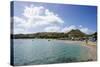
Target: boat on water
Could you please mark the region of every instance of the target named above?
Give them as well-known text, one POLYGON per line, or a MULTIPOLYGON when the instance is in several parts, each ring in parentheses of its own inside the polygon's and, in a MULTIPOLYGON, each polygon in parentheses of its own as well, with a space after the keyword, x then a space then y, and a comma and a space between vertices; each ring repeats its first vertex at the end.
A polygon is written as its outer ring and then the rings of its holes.
POLYGON ((48 41, 50 41, 49 39, 48 41))

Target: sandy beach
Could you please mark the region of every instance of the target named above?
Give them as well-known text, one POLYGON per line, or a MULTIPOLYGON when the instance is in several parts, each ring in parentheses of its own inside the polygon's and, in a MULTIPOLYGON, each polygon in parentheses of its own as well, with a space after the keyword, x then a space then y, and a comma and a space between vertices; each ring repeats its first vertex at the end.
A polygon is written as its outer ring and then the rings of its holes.
POLYGON ((92 60, 96 61, 97 59, 97 43, 95 42, 88 41, 87 45, 86 42, 82 42, 83 45, 89 49, 89 57, 93 59, 92 60))

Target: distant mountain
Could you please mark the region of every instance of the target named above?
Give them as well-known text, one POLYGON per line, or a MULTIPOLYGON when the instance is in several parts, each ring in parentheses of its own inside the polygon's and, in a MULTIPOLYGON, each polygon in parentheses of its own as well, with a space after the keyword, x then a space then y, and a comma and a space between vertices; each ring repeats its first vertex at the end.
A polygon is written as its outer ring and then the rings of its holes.
POLYGON ((73 29, 67 33, 70 38, 70 36, 73 37, 85 37, 86 35, 86 34, 82 32, 78 29, 74 30, 73 29))
POLYGON ((50 38, 57 39, 62 38, 63 40, 63 38, 76 37, 74 38, 78 37, 77 38, 81 37, 85 37, 86 35, 86 34, 77 29, 76 30, 72 30, 67 33, 61 32, 41 32, 30 34, 11 34, 11 38, 17 38, 15 39, 20 38, 50 38))
POLYGON ((63 38, 68 37, 67 34, 68 33, 55 32, 38 32, 40 33, 27 34, 17 34, 13 35, 12 33, 11 38, 63 38))

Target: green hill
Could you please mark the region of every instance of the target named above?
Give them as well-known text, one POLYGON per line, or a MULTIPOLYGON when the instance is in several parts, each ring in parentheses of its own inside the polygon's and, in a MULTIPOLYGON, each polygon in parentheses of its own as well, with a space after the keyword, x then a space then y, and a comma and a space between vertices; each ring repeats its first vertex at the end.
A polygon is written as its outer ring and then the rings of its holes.
POLYGON ((66 33, 64 32, 41 32, 29 34, 11 34, 11 38, 17 38, 15 39, 22 38, 47 38, 60 39, 68 39, 73 37, 76 38, 81 38, 86 36, 86 34, 77 29, 76 30, 72 30, 66 33))
POLYGON ((77 29, 75 30, 72 29, 72 30, 67 33, 69 37, 85 37, 86 35, 86 34, 77 29))

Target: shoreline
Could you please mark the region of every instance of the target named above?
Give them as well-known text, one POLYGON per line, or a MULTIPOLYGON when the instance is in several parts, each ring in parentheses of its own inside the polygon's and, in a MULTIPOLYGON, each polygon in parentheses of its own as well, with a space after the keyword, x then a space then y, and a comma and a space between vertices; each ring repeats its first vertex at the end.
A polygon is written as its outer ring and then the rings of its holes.
POLYGON ((87 45, 85 41, 70 41, 69 39, 68 41, 65 41, 65 43, 80 43, 80 45, 81 45, 87 48, 87 49, 89 49, 88 54, 89 55, 89 59, 92 59, 92 61, 96 61, 97 60, 97 43, 95 42, 88 41, 88 44, 87 45), (69 42, 68 42, 69 41, 69 42))

